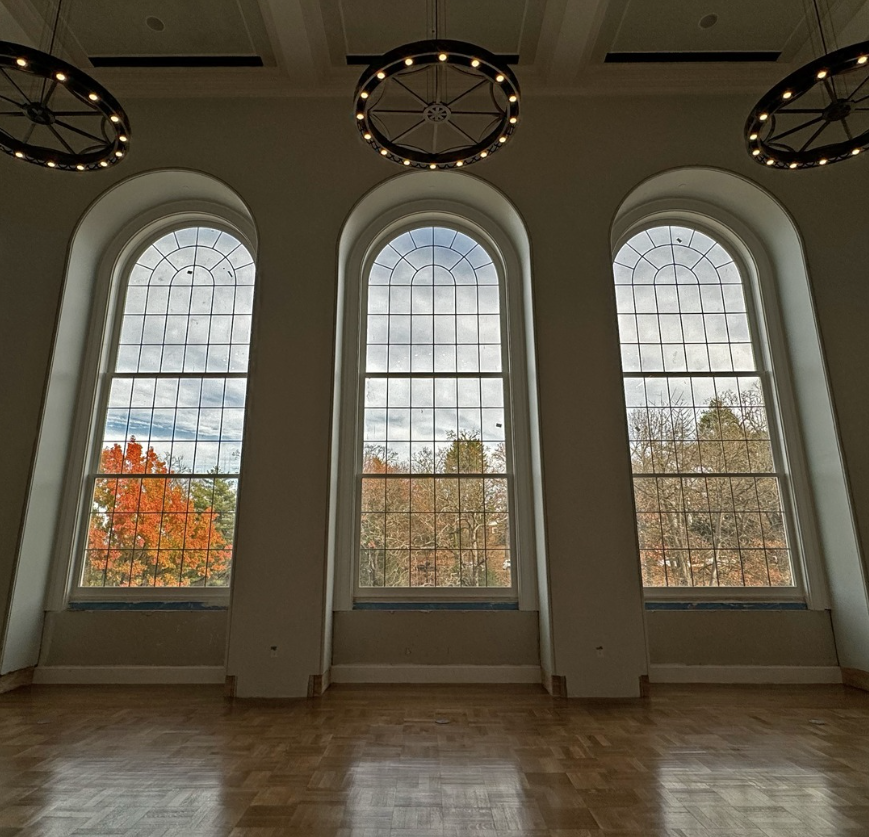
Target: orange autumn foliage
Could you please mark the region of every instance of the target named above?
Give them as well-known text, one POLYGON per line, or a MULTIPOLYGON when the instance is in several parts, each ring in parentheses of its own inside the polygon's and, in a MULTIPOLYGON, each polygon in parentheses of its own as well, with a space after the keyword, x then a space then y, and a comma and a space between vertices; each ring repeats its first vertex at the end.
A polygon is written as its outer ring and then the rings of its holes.
POLYGON ((232 546, 218 528, 219 516, 210 505, 203 508, 197 501, 196 483, 211 482, 186 478, 181 475, 163 476, 173 473, 150 445, 147 449, 132 436, 124 449, 118 444, 105 448, 101 454, 100 476, 96 478, 88 536, 88 549, 83 581, 84 586, 222 586, 227 585, 232 546))

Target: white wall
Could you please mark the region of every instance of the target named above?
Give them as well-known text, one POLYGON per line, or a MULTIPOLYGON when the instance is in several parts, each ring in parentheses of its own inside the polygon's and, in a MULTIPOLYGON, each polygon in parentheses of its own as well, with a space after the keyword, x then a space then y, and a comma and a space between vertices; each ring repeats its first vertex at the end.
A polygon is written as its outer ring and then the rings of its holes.
MULTIPOLYGON (((0 609, 7 602, 50 352, 66 247, 76 222, 91 201, 116 180, 153 167, 187 167, 207 171, 224 181, 248 203, 259 231, 259 303, 240 514, 228 669, 247 695, 305 695, 309 675, 322 672, 330 428, 338 235, 349 209, 375 184, 399 171, 360 146, 347 101, 331 99, 258 99, 227 101, 127 101, 135 138, 129 159, 114 171, 78 177, 0 159, 0 279, 2 283, 0 375, 5 406, 0 415, 4 476, 0 486, 0 609)), ((751 162, 742 148, 741 127, 749 100, 744 97, 526 98, 523 124, 508 148, 471 170, 503 190, 523 216, 531 236, 555 672, 566 676, 571 695, 634 695, 646 666, 610 259, 610 226, 619 204, 636 185, 656 172, 683 165, 716 166, 744 173, 775 194, 792 214, 804 236, 860 532, 869 534, 869 451, 863 439, 869 391, 865 369, 869 288, 864 275, 869 249, 863 188, 867 163, 863 159, 813 172, 771 172, 751 162)), ((778 621, 769 648, 812 635, 806 665, 828 653, 829 621, 778 621)), ((679 614, 683 629, 698 632, 730 623, 720 643, 737 646, 740 633, 754 634, 748 620, 711 620, 702 613, 679 614)), ((673 654, 659 649, 668 632, 663 630, 652 646, 671 663, 673 654)), ((212 639, 202 635, 203 660, 212 639)))

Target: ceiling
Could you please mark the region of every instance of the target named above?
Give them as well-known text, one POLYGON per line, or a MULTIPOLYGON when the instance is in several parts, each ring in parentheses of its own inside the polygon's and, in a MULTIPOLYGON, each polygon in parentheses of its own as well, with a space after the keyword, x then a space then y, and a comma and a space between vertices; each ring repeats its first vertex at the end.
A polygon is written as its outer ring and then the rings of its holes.
MULTIPOLYGON (((267 95, 349 95, 361 70, 359 63, 404 43, 431 37, 433 0, 100 0, 65 0, 59 40, 61 54, 122 96, 267 95)), ((762 90, 820 52, 816 24, 806 16, 812 0, 441 0, 440 36, 478 43, 492 52, 513 57, 524 90, 542 94, 762 90)), ((0 0, 0 38, 46 48, 58 0, 0 0)), ((839 45, 869 39, 869 0, 817 0, 827 19, 828 40, 833 32, 839 45)))

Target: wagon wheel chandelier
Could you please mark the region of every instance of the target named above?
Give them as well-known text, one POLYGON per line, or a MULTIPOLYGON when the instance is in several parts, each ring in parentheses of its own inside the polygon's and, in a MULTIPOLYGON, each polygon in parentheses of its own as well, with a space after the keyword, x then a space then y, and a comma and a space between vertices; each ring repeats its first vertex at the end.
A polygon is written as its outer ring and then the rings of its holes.
POLYGON ((82 172, 104 169, 120 161, 126 154, 130 136, 129 119, 118 101, 103 87, 84 72, 52 55, 64 0, 58 0, 51 43, 47 52, 0 40, 0 149, 17 159, 51 169, 82 172))
POLYGON ((748 151, 759 164, 779 169, 801 169, 821 167, 856 157, 869 147, 869 40, 829 52, 817 0, 812 0, 824 54, 787 77, 768 91, 754 107, 745 124, 745 138, 748 151))
POLYGON ((520 86, 511 69, 499 58, 481 47, 465 42, 438 38, 438 6, 434 5, 433 39, 410 43, 385 53, 364 71, 356 88, 354 102, 357 130, 366 144, 386 159, 407 167, 430 170, 459 168, 483 160, 504 146, 513 134, 519 120, 520 86))

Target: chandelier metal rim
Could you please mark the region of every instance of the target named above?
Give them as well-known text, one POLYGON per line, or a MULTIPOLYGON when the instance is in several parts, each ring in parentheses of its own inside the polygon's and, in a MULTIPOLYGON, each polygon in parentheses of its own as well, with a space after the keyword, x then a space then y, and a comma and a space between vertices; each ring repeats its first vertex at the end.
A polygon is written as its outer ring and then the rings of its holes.
MULTIPOLYGON (((381 156, 403 166, 430 170, 460 168, 486 158, 504 146, 515 131, 519 121, 521 98, 518 80, 512 70, 495 55, 477 45, 455 40, 437 39, 408 43, 388 52, 366 68, 360 77, 354 95, 354 113, 357 130, 364 141, 381 156), (506 105, 499 123, 479 141, 469 145, 459 153, 425 153, 413 147, 401 145, 384 134, 372 119, 370 110, 373 92, 380 86, 398 73, 421 69, 431 66, 454 66, 476 74, 504 91, 506 105)), ((439 103, 428 103, 429 109, 439 103)))
POLYGON ((16 101, 0 96, 0 101, 7 102, 19 108, 23 115, 37 114, 42 119, 40 108, 51 113, 42 102, 31 101, 7 74, 9 70, 61 85, 85 107, 104 117, 103 145, 91 151, 72 153, 24 141, 0 128, 0 149, 14 158, 55 170, 80 172, 102 170, 120 162, 126 155, 130 144, 131 130, 129 117, 119 102, 107 89, 85 72, 54 56, 31 47, 7 41, 0 41, 0 71, 27 101, 16 101))
MULTIPOLYGON (((834 80, 845 74, 861 68, 869 69, 869 41, 863 41, 831 52, 799 68, 767 91, 753 107, 744 127, 744 135, 747 150, 758 163, 772 168, 794 170, 817 168, 856 157, 869 148, 869 129, 847 140, 804 150, 798 150, 769 144, 764 137, 765 130, 768 138, 774 135, 775 116, 785 108, 794 106, 801 98, 818 85, 824 85, 827 90, 834 80)), ((831 111, 830 120, 822 116, 828 123, 835 120, 835 111, 831 111)), ((825 112, 837 103, 832 102, 825 112)), ((823 109, 816 109, 819 114, 823 109)))

